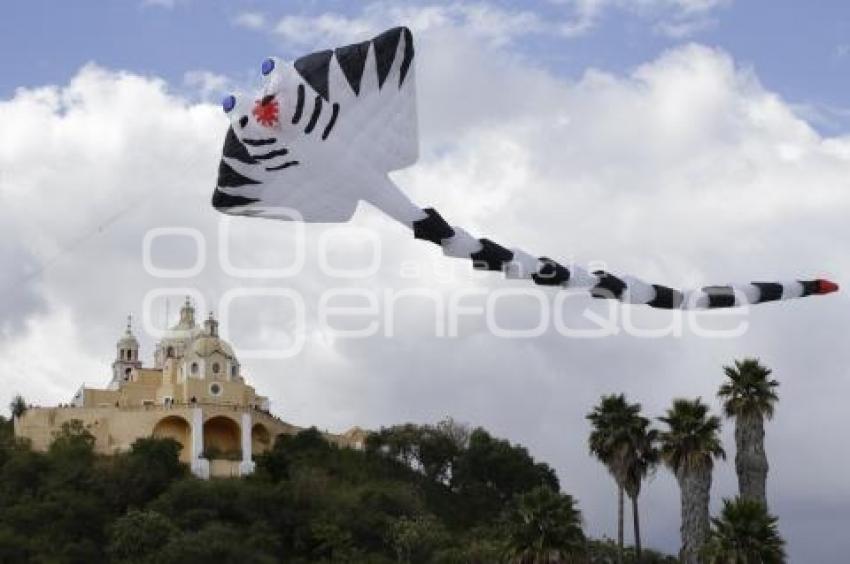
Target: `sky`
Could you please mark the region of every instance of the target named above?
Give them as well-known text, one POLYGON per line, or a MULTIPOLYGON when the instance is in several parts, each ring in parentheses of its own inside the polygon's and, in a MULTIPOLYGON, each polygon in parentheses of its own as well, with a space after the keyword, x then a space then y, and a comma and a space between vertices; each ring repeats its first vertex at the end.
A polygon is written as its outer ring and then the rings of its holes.
MULTIPOLYGON (((574 299, 544 305, 574 328, 594 329, 593 316, 609 316, 616 334, 596 338, 549 327, 523 339, 495 335, 484 314, 464 315, 454 336, 434 335, 447 310, 413 295, 392 310, 393 295, 424 290, 477 307, 512 283, 473 273, 464 261, 451 262, 370 208, 359 210, 350 229, 308 225, 304 231, 303 264, 296 275, 248 277, 240 268, 279 268, 297 261, 300 236, 294 225, 245 219, 227 221, 208 205, 227 121, 217 103, 225 93, 257 86, 260 62, 271 53, 287 57, 363 39, 394 25, 409 25, 415 36, 422 159, 393 177, 415 201, 480 235, 568 262, 599 264, 673 286, 755 279, 850 278, 846 219, 850 206, 850 109, 844 95, 850 85, 850 8, 845 3, 725 0, 570 0, 531 2, 308 2, 120 0, 112 2, 19 2, 6 6, 0 32, 0 255, 0 369, 3 405, 17 392, 41 406, 68 401, 80 384, 104 385, 126 314, 134 314, 143 356, 150 358, 168 299, 172 322, 183 294, 195 295, 200 311, 228 309, 228 336, 238 352, 301 344, 290 358, 240 357, 249 378, 285 420, 332 430, 456 418, 521 443, 557 469, 564 490, 576 496, 592 535, 616 535, 616 488, 586 450, 586 414, 603 393, 624 392, 652 417, 661 416, 674 397, 702 397, 720 414, 716 393, 724 365, 744 356, 760 356, 781 383, 777 416, 767 425, 768 494, 793 562, 841 562, 850 545, 844 532, 850 519, 849 453, 836 445, 835 432, 847 427, 848 294, 758 307, 738 317, 703 316, 685 319, 658 312, 574 299), (330 291, 376 292, 380 331, 365 339, 332 332, 317 311, 330 291), (193 272, 165 279, 144 264, 172 270, 190 268, 203 248, 204 259, 193 272), (379 248, 379 267, 346 279, 328 272, 372 263, 379 248), (300 313, 285 292, 307 305, 300 313), (704 336, 703 325, 728 336, 704 336)), ((678 545, 678 489, 670 473, 661 468, 642 493, 645 544, 674 553, 678 545)), ((506 296, 491 311, 500 326, 535 328, 541 306, 527 296, 506 296)), ((735 493, 733 423, 724 421, 723 440, 730 458, 715 468, 711 509, 735 493)), ((363 328, 366 313, 348 322, 363 328)))

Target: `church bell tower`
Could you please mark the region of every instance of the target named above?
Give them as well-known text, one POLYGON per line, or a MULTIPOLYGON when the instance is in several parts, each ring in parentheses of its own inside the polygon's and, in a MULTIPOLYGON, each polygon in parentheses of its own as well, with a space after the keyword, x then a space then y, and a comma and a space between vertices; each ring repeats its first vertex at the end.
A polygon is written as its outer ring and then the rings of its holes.
POLYGON ((141 368, 142 365, 139 359, 139 344, 132 332, 132 318, 128 316, 125 333, 117 343, 116 350, 116 358, 112 365, 113 373, 109 388, 114 389, 120 388, 121 384, 131 380, 135 371, 141 368))

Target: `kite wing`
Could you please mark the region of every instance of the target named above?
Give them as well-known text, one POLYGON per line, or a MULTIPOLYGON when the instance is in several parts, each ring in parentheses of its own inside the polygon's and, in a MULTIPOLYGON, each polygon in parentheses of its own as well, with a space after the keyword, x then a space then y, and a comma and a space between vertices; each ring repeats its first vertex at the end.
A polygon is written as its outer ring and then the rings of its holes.
POLYGON ((418 147, 413 40, 409 29, 398 27, 385 32, 368 41, 310 54, 290 64, 274 57, 261 64, 265 83, 258 96, 228 95, 222 105, 230 120, 212 204, 224 213, 316 222, 341 222, 349 220, 360 201, 366 201, 408 226, 416 237, 440 245, 447 256, 471 259, 475 269, 501 271, 511 279, 528 279, 539 285, 589 291, 591 296, 664 309, 707 309, 733 307, 837 292, 838 285, 823 279, 707 286, 687 291, 645 282, 639 278, 564 266, 551 259, 500 246, 489 239, 477 238, 460 228, 451 226, 433 209, 418 209, 390 180, 386 173, 412 165, 418 157, 418 147))

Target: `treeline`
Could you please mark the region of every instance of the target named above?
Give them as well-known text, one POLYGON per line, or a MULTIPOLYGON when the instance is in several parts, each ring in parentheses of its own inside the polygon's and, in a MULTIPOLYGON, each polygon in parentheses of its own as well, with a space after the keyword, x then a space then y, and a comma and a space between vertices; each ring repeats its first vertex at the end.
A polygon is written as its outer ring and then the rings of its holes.
MULTIPOLYGON (((257 473, 249 478, 204 481, 194 478, 178 460, 180 445, 171 439, 138 439, 127 453, 107 457, 94 454, 94 438, 79 421, 64 425, 46 453, 33 452, 27 444, 14 438, 11 421, 0 417, 0 562, 90 563, 105 562, 149 563, 396 562, 490 563, 495 562, 613 562, 618 551, 613 543, 589 540, 583 532, 581 516, 574 498, 561 492, 556 474, 547 464, 535 461, 524 448, 493 437, 483 429, 471 429, 448 420, 433 426, 406 425, 384 429, 370 437, 364 451, 337 448, 326 442, 315 428, 277 441, 271 451, 257 457, 257 473)), ((675 561, 645 550, 643 563, 675 561)))

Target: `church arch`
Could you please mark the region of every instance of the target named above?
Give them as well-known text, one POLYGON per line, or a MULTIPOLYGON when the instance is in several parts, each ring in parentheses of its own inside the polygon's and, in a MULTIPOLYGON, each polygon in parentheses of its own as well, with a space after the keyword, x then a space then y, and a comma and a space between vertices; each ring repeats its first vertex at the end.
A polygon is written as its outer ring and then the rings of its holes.
POLYGON ((188 463, 191 458, 191 428, 189 423, 182 417, 175 415, 171 415, 159 420, 154 426, 152 434, 155 438, 170 438, 175 440, 181 444, 180 459, 181 462, 188 463))
POLYGON ((214 416, 205 422, 203 428, 204 449, 205 457, 209 459, 218 459, 241 460, 241 449, 240 426, 231 418, 224 416, 214 416))
POLYGON ((253 425, 251 432, 252 448, 252 454, 257 455, 266 452, 271 448, 272 444, 270 432, 266 426, 260 423, 257 423, 253 425))

